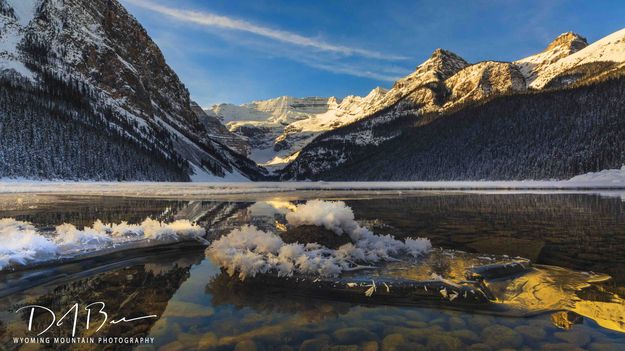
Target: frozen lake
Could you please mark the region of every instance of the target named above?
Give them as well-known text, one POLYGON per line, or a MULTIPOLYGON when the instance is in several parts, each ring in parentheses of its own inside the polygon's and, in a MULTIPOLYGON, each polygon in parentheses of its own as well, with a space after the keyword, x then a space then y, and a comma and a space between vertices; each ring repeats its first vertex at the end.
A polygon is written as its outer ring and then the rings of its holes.
MULTIPOLYGON (((9 218, 20 223, 29 223, 36 231, 54 237, 55 227, 70 222, 78 232, 96 222, 141 226, 147 217, 165 226, 187 220, 202 229, 209 243, 247 224, 269 232, 279 232, 286 214, 311 200, 342 201, 353 213, 357 224, 379 235, 391 234, 400 241, 410 236, 428 238, 435 249, 445 253, 441 259, 422 258, 423 266, 400 274, 404 277, 434 274, 452 280, 474 260, 505 256, 528 258, 538 267, 529 275, 511 277, 504 283, 489 280, 489 288, 499 297, 495 304, 521 311, 527 315, 449 304, 387 303, 375 297, 350 300, 330 294, 305 294, 291 289, 250 289, 228 276, 205 252, 206 244, 195 240, 164 241, 161 245, 141 245, 121 251, 109 249, 102 255, 91 254, 80 260, 46 261, 35 267, 13 265, 0 273, 0 340, 5 347, 13 348, 12 337, 27 335, 28 313, 15 313, 16 306, 42 305, 60 313, 78 302, 81 308, 94 301, 106 301, 106 309, 113 317, 156 316, 129 323, 107 324, 95 334, 85 329, 82 319, 76 335, 154 337, 154 344, 139 346, 144 349, 253 349, 320 349, 337 345, 349 349, 457 349, 493 350, 509 347, 519 349, 623 349, 625 343, 625 207, 620 190, 534 189, 412 190, 356 187, 327 189, 282 186, 278 189, 263 187, 241 192, 241 185, 225 189, 203 185, 94 186, 65 184, 56 187, 19 183, 15 189, 4 183, 0 197, 0 218, 9 218), (588 284, 579 284, 580 271, 611 275, 611 280, 588 284), (534 284, 531 294, 524 288, 534 284)), ((68 336, 70 321, 47 331, 47 335, 68 336)), ((46 312, 34 317, 34 328, 44 329, 49 322, 46 312)))

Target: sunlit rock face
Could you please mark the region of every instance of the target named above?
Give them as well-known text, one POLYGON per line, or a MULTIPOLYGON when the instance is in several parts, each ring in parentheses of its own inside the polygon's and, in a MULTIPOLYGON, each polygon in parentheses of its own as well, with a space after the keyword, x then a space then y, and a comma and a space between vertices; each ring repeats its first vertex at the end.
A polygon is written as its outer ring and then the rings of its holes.
POLYGON ((472 65, 466 68, 446 81, 449 88, 450 94, 444 108, 452 108, 453 106, 480 101, 492 96, 508 94, 521 92, 526 90, 525 79, 519 70, 513 64, 502 62, 487 61, 472 65))
POLYGON ((558 88, 586 81, 597 80, 611 72, 617 71, 625 59, 625 45, 623 40, 625 36, 625 30, 621 29, 589 45, 587 44, 586 39, 574 33, 564 33, 551 43, 546 50, 540 53, 515 62, 528 74, 528 83, 533 89, 552 88, 558 88))

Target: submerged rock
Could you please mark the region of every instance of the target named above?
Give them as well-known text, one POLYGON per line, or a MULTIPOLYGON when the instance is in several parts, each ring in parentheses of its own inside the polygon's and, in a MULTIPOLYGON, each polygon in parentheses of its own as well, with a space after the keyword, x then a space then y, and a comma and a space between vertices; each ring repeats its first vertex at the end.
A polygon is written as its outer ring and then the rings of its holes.
POLYGON ((498 349, 507 347, 515 349, 521 346, 523 342, 523 339, 521 335, 515 331, 507 327, 499 325, 493 325, 488 327, 483 330, 482 335, 485 343, 494 348, 498 349))
POLYGON ((546 333, 544 329, 540 327, 529 325, 521 325, 523 326, 518 326, 513 329, 523 336, 526 342, 530 343, 541 340, 544 340, 546 336, 546 333))
POLYGON ((301 351, 320 351, 327 347, 329 343, 329 339, 328 337, 322 338, 324 337, 320 337, 318 338, 305 340, 301 345, 299 349, 301 351))
POLYGON ((482 343, 478 343, 474 344, 471 344, 473 345, 469 346, 468 350, 473 351, 491 351, 492 349, 489 345, 482 343))
POLYGON ((426 346, 426 350, 437 351, 457 351, 462 350, 463 346, 462 342, 457 338, 445 333, 440 333, 438 334, 434 334, 430 337, 428 339, 426 346))
POLYGON ((245 340, 237 343, 234 349, 236 351, 257 351, 258 349, 254 341, 250 340, 245 340))
POLYGON ((561 329, 568 330, 572 328, 574 324, 579 324, 583 323, 583 317, 578 314, 574 312, 568 311, 562 311, 560 312, 556 312, 551 315, 551 319, 554 325, 561 329))
POLYGON ((337 330, 333 334, 334 339, 339 343, 344 344, 354 344, 359 343, 365 341, 377 341, 378 337, 373 333, 363 328, 351 327, 337 330))
POLYGON ((362 351, 377 351, 379 350, 379 346, 377 342, 375 341, 369 341, 361 344, 361 347, 362 351))
MULTIPOLYGON (((458 338, 466 342, 467 342, 471 343, 480 341, 480 337, 478 335, 471 331, 467 329, 462 329, 460 330, 455 330, 449 333, 450 335, 458 338)), ((450 325, 451 328, 454 329, 453 326, 450 325)))
POLYGON ((382 344, 382 350, 385 351, 391 351, 400 350, 405 347, 406 341, 403 335, 401 334, 396 333, 388 335, 383 339, 382 344))
POLYGON ((466 324, 462 318, 456 317, 451 317, 448 322, 450 329, 455 330, 462 330, 462 329, 466 328, 466 324))
POLYGON ((486 279, 495 279, 499 278, 510 277, 516 274, 521 274, 528 271, 531 266, 529 260, 514 260, 514 261, 503 263, 489 264, 471 268, 467 273, 467 279, 475 280, 486 279))
POLYGON ((557 332, 552 335, 557 338, 566 342, 582 347, 588 344, 591 340, 591 336, 586 332, 579 330, 571 331, 557 332))

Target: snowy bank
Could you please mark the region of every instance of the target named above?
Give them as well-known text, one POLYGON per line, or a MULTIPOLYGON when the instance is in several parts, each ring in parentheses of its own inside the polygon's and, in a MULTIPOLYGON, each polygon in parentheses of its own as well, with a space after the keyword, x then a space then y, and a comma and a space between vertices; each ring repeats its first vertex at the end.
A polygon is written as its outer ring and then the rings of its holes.
POLYGON ((123 222, 116 224, 105 224, 97 219, 92 226, 78 229, 73 224, 65 223, 57 226, 53 232, 46 232, 38 230, 30 223, 16 220, 12 218, 2 218, 0 222, 0 270, 17 265, 27 265, 60 259, 73 258, 83 255, 106 251, 126 249, 137 244, 158 245, 166 243, 190 240, 204 241, 205 230, 187 220, 179 220, 169 223, 165 223, 148 218, 139 224, 130 224, 123 222))
POLYGON ((63 181, 38 181, 19 179, 0 179, 0 194, 17 193, 78 194, 95 195, 117 195, 143 197, 161 197, 174 196, 178 197, 193 196, 246 194, 314 190, 326 190, 330 191, 347 190, 380 190, 495 190, 583 190, 590 189, 621 190, 625 189, 625 166, 619 169, 608 170, 580 175, 567 180, 531 180, 509 181, 405 181, 383 182, 327 182, 323 181, 313 182, 214 182, 186 183, 164 182, 85 182, 63 181))
POLYGON ((587 183, 602 184, 607 187, 618 187, 625 188, 625 164, 619 169, 612 169, 604 170, 597 172, 592 172, 576 176, 570 179, 569 182, 574 183, 587 183))

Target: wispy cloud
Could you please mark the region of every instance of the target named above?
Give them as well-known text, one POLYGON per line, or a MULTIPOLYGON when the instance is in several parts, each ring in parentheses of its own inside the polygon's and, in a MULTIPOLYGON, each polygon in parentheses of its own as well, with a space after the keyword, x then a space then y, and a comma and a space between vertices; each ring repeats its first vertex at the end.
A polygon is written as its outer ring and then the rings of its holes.
POLYGON ((230 30, 246 32, 281 42, 299 46, 312 48, 317 50, 335 53, 350 56, 357 56, 381 60, 393 61, 406 60, 410 58, 406 57, 384 53, 365 49, 330 43, 288 31, 271 28, 253 23, 243 20, 203 11, 189 10, 185 10, 161 5, 148 0, 126 0, 125 2, 168 16, 182 22, 192 23, 204 26, 221 28, 230 30))
MULTIPOLYGON (((320 61, 316 61, 307 59, 296 58, 295 60, 314 68, 334 73, 351 75, 352 76, 367 78, 389 82, 395 82, 402 76, 393 74, 388 74, 385 72, 377 72, 351 64, 346 64, 334 62, 330 63, 324 63, 320 61)), ((383 69, 380 71, 388 71, 383 69)), ((404 76, 406 73, 404 70, 404 76)))

